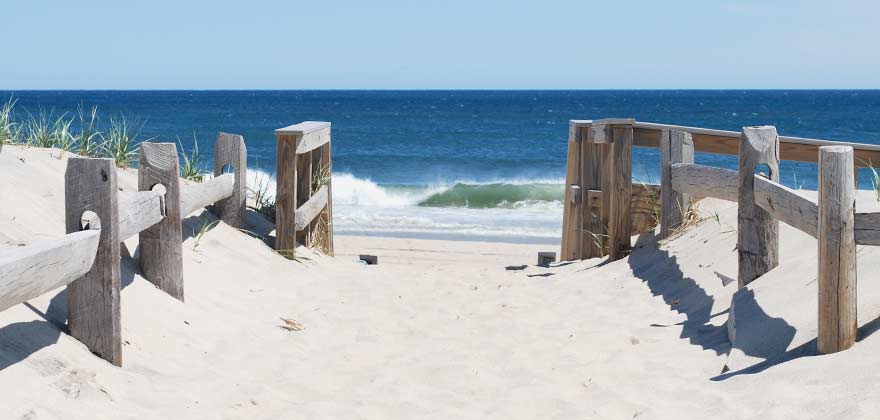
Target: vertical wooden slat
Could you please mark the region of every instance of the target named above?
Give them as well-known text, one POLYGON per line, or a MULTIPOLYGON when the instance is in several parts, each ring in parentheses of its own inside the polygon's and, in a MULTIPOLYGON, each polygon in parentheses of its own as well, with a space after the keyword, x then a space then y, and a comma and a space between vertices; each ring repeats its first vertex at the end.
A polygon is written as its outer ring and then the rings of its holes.
POLYGON ((608 182, 603 183, 603 191, 606 185, 609 189, 609 211, 608 216, 609 246, 608 253, 610 260, 614 261, 622 258, 628 254, 631 248, 631 228, 632 170, 632 148, 633 132, 632 125, 621 124, 609 126, 612 136, 610 147, 610 159, 605 162, 610 167, 604 173, 609 176, 608 182))
POLYGON ((581 226, 576 220, 578 214, 581 207, 580 203, 575 203, 572 199, 573 195, 572 188, 580 189, 580 171, 578 170, 580 163, 580 151, 581 143, 580 139, 577 135, 578 128, 574 122, 570 122, 568 144, 568 152, 566 164, 566 199, 564 203, 562 236, 560 258, 562 260, 574 260, 579 259, 578 244, 579 238, 581 234, 580 230, 581 226))
POLYGON ((99 243, 94 263, 87 274, 67 285, 68 324, 71 335, 83 343, 94 353, 119 367, 122 363, 122 353, 120 305, 120 244, 118 228, 118 212, 116 167, 113 160, 71 157, 68 161, 65 176, 65 215, 66 233, 82 231, 83 212, 92 211, 98 216, 101 229, 99 243))
POLYGON ((691 204, 690 194, 676 192, 672 189, 671 180, 671 165, 677 163, 694 163, 694 150, 692 137, 690 133, 676 131, 662 130, 660 142, 661 154, 661 224, 660 237, 667 238, 671 232, 681 226, 683 219, 691 204))
POLYGON ((818 235, 818 350, 824 354, 845 350, 855 344, 857 329, 857 300, 856 251, 854 231, 854 204, 855 198, 853 149, 848 146, 824 146, 819 148, 818 235))
MULTIPOLYGON (((311 196, 312 164, 312 151, 297 155, 297 194, 297 208, 307 202, 311 196)), ((312 224, 310 221, 304 228, 296 233, 297 242, 306 246, 311 246, 308 242, 308 238, 311 233, 311 228, 312 224)))
POLYGON ((215 144, 214 176, 221 176, 226 165, 230 166, 235 178, 232 197, 217 202, 213 207, 214 212, 222 221, 231 226, 238 228, 244 227, 246 204, 246 195, 247 153, 245 144, 242 136, 220 132, 217 137, 215 144))
POLYGON ((770 173, 765 175, 775 182, 779 182, 779 140, 775 126, 759 126, 742 128, 739 152, 738 231, 737 249, 738 253, 738 286, 743 287, 769 271, 778 265, 779 221, 755 203, 754 190, 754 175, 758 165, 766 164, 770 173))
POLYGON ((145 278, 170 295, 182 301, 184 300, 184 294, 182 252, 182 236, 179 167, 177 151, 175 143, 153 143, 145 142, 140 145, 140 152, 138 176, 138 187, 140 191, 150 191, 157 183, 165 187, 165 216, 162 221, 140 232, 139 236, 141 269, 145 278))
POLYGON ((277 134, 276 189, 276 234, 275 249, 285 255, 291 257, 293 256, 296 248, 295 211, 297 204, 297 176, 297 157, 296 150, 298 141, 302 136, 286 134, 277 134))
MULTIPOLYGON (((326 248, 330 256, 334 256, 333 233, 332 197, 332 164, 331 141, 330 140, 321 148, 322 162, 323 168, 325 168, 327 173, 327 179, 328 197, 327 204, 321 216, 327 219, 327 240, 326 248)), ((328 136, 330 135, 328 129, 328 136)))

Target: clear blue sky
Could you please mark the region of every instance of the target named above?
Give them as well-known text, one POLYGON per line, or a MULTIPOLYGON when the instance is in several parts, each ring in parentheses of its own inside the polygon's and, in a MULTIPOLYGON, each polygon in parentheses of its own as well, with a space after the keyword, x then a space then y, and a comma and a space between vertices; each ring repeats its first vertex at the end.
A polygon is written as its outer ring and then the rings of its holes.
POLYGON ((441 89, 772 88, 880 88, 880 2, 873 1, 677 0, 586 1, 582 0, 486 1, 480 0, 408 1, 382 0, 190 1, 186 0, 114 1, 7 0, 1 6, 0 89, 441 89))

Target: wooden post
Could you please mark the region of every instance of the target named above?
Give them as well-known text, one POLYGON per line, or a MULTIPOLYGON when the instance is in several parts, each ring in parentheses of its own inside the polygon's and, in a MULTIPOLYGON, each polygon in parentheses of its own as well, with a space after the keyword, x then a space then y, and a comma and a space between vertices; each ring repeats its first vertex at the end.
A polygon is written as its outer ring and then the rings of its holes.
POLYGON ((660 142, 661 156, 661 227, 660 234, 661 238, 666 238, 675 229, 681 226, 684 218, 691 205, 691 194, 677 192, 672 189, 671 178, 671 165, 677 163, 694 163, 694 148, 691 134, 686 132, 662 130, 660 142))
MULTIPOLYGON (((576 219, 581 213, 582 203, 579 192, 583 189, 580 185, 580 150, 582 142, 578 132, 578 121, 570 121, 568 144, 568 152, 566 164, 566 189, 563 216, 563 224, 560 255, 561 260, 575 260, 580 259, 580 253, 578 247, 579 239, 582 234, 581 225, 576 219)), ((590 124, 586 120, 583 124, 590 124)))
POLYGON ((276 230, 275 249, 284 255, 290 257, 294 255, 296 245, 295 210, 297 206, 297 180, 296 175, 297 167, 297 158, 296 149, 298 136, 292 133, 280 133, 276 130, 277 149, 276 166, 276 230))
POLYGON ((222 175, 226 165, 230 166, 235 178, 232 197, 217 202, 213 207, 215 214, 224 222, 233 227, 240 228, 244 227, 245 220, 246 198, 247 153, 245 144, 242 136, 220 132, 217 137, 215 145, 214 177, 222 175))
POLYGON ((589 120, 570 120, 569 147, 566 178, 566 199, 563 220, 563 237, 560 257, 564 260, 577 260, 597 257, 605 255, 605 250, 596 243, 596 238, 603 237, 607 232, 601 213, 601 207, 593 206, 593 202, 586 199, 588 191, 599 191, 602 187, 603 160, 608 140, 604 134, 605 126, 601 127, 601 135, 594 134, 594 123, 589 120))
POLYGON ((611 261, 620 259, 627 255, 631 248, 631 228, 632 220, 631 216, 632 184, 632 148, 633 136, 632 119, 627 123, 623 120, 619 121, 615 120, 613 124, 608 124, 606 132, 611 138, 605 163, 607 167, 603 177, 602 190, 607 192, 607 199, 603 205, 608 207, 608 254, 611 261))
POLYGON ((140 250, 140 267, 145 278, 170 295, 182 301, 184 300, 182 249, 181 205, 178 156, 175 143, 153 143, 145 142, 140 145, 140 152, 138 176, 138 187, 140 191, 150 191, 155 185, 160 184, 165 187, 165 216, 162 221, 140 232, 139 236, 140 250))
POLYGON ((854 158, 853 149, 848 146, 822 146, 819 150, 818 232, 818 351, 824 354, 845 350, 855 344, 857 329, 857 294, 856 251, 854 231, 854 158))
MULTIPOLYGON (((312 173, 313 169, 312 164, 312 152, 310 151, 302 154, 298 154, 296 166, 297 189, 296 196, 296 207, 298 208, 307 202, 311 196, 312 173)), ((296 238, 297 242, 306 246, 310 246, 308 239, 311 234, 313 224, 310 222, 302 229, 296 232, 296 238)))
MULTIPOLYGON (((327 204, 321 216, 326 218, 327 222, 327 241, 326 248, 330 256, 334 256, 333 233, 332 198, 332 160, 331 145, 332 141, 328 141, 321 149, 321 159, 322 169, 326 168, 328 196, 327 197, 327 204)), ((328 136, 329 134, 329 127, 328 129, 328 136)))
POLYGON ((743 127, 739 147, 739 155, 738 226, 738 284, 740 288, 748 284, 778 265, 779 221, 755 203, 754 186, 754 176, 757 165, 766 164, 769 170, 767 177, 775 182, 779 182, 779 140, 775 126, 759 126, 757 127, 743 127))
POLYGON ((65 175, 65 214, 66 232, 71 233, 83 230, 82 223, 84 212, 90 211, 97 215, 99 226, 89 226, 90 229, 100 228, 100 237, 94 263, 87 273, 67 286, 68 322, 70 334, 83 343, 94 353, 117 366, 122 366, 120 301, 120 242, 118 228, 118 212, 116 168, 113 159, 99 159, 72 157, 68 160, 65 175))

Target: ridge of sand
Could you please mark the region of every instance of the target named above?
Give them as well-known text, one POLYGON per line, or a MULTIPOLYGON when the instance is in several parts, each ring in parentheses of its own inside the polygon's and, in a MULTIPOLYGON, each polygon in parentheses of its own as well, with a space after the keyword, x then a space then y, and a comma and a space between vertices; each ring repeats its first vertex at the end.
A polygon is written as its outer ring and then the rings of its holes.
MULTIPOLYGON (((221 224, 207 233, 195 250, 192 236, 183 242, 186 304, 165 296, 137 273, 135 259, 122 257, 123 368, 116 368, 89 353, 84 346, 62 332, 66 312, 63 289, 0 313, 0 417, 15 419, 201 419, 438 418, 557 419, 590 418, 628 419, 751 418, 875 418, 879 336, 875 319, 880 312, 880 288, 875 280, 878 250, 859 247, 859 312, 861 340, 853 349, 833 355, 815 356, 816 318, 816 239, 781 224, 780 266, 754 283, 737 299, 738 329, 733 348, 726 338, 727 311, 736 286, 736 204, 704 199, 699 208, 710 218, 681 236, 659 245, 651 235, 641 236, 631 257, 609 264, 597 259, 544 268, 531 266, 522 271, 505 271, 504 265, 533 263, 542 246, 365 237, 337 236, 337 258, 313 255, 301 264, 278 257, 259 240, 221 224), (379 255, 380 265, 367 266, 352 261, 359 252, 379 255), (281 317, 298 320, 305 328, 297 333, 281 329, 281 317)), ((5 146, 0 156, 0 248, 63 234, 63 160, 57 151, 5 146)), ((125 190, 136 187, 136 172, 119 170, 119 183, 125 190)), ((198 228, 212 216, 200 213, 186 219, 183 232, 198 228)), ((125 245, 137 258, 137 238, 131 238, 125 245)))

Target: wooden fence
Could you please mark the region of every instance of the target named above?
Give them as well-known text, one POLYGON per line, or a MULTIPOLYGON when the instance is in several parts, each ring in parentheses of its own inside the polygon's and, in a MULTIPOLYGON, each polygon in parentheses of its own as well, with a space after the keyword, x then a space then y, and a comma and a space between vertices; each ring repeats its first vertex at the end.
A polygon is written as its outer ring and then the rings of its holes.
MULTIPOLYGON (((569 259, 583 259, 607 254, 611 260, 622 258, 630 248, 633 221, 641 211, 636 203, 644 199, 633 193, 638 186, 631 183, 631 150, 633 146, 659 147, 661 151, 661 183, 658 197, 654 195, 652 209, 660 223, 660 236, 667 237, 689 217, 695 197, 712 197, 738 203, 738 287, 742 288, 778 265, 778 220, 818 238, 818 326, 818 350, 824 354, 844 350, 854 344, 856 336, 856 244, 880 246, 880 213, 855 213, 856 168, 880 160, 880 146, 786 137, 780 137, 773 126, 744 127, 740 133, 651 123, 641 123, 631 119, 608 119, 595 121, 571 121, 570 129, 566 200, 563 226, 562 255, 569 259), (779 183, 779 158, 819 163, 818 203, 779 183), (693 164, 695 151, 738 155, 738 171, 693 164), (599 203, 581 199, 584 190, 599 203), (767 173, 754 174, 763 164, 767 173), (607 241, 590 240, 607 234, 607 241)), ((731 307, 729 327, 732 333, 735 309, 731 307)))
POLYGON ((333 255, 331 175, 332 175, 330 129, 331 124, 327 122, 306 121, 301 123, 276 130, 277 150, 276 238, 275 248, 278 252, 293 257, 297 242, 318 247, 329 255, 333 255))
MULTIPOLYGON (((110 159, 72 157, 68 159, 65 175, 65 214, 67 234, 61 238, 36 242, 28 246, 4 250, 0 255, 0 311, 63 286, 67 286, 69 334, 84 343, 92 352, 119 367, 122 362, 120 306, 120 243, 135 234, 139 235, 141 273, 145 278, 173 297, 184 301, 182 246, 182 218, 207 205, 222 221, 236 228, 244 227, 246 199, 247 152, 242 136, 220 133, 215 144, 214 177, 206 182, 193 184, 180 182, 178 154, 174 143, 141 143, 140 150, 137 192, 119 192, 114 161, 110 159)), ((279 156, 277 197, 291 200, 278 208, 278 241, 293 250, 296 245, 291 230, 284 230, 281 225, 301 231, 314 228, 313 220, 319 212, 326 217, 328 228, 331 215, 329 176, 330 155, 329 140, 329 123, 307 123, 279 130, 279 156), (323 186, 312 194, 311 188, 311 166, 327 169, 323 186), (305 202, 295 209, 289 204, 297 202, 297 186, 305 202), (321 151, 315 157, 310 152, 316 149, 321 151)), ((327 229, 326 246, 332 250, 332 230, 327 229)))

